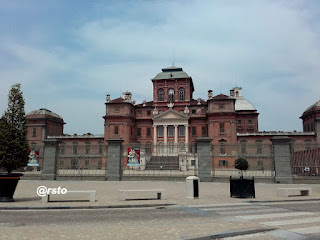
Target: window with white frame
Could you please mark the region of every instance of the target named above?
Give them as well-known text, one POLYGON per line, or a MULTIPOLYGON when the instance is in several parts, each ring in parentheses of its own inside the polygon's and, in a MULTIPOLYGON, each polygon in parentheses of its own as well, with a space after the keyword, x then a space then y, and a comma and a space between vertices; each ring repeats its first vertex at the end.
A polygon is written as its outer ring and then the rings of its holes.
POLYGON ((180 88, 179 91, 179 100, 185 100, 185 89, 184 88, 180 88))
POLYGON ((179 136, 185 136, 185 126, 179 126, 179 136))
POLYGON ((163 137, 164 135, 164 130, 163 126, 158 126, 158 137, 163 137))
POLYGON ((169 126, 168 129, 168 136, 170 137, 174 136, 174 126, 169 126))

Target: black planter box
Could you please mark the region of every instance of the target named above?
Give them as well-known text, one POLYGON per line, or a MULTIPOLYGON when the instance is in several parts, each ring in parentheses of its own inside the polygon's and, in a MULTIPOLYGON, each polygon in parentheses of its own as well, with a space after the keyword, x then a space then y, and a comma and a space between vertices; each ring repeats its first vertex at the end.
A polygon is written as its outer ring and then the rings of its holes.
POLYGON ((23 174, 19 173, 9 173, 11 174, 4 173, 0 173, 0 202, 12 202, 14 201, 13 197, 16 187, 21 176, 23 176, 23 174))
POLYGON ((250 179, 243 179, 243 177, 239 178, 234 178, 233 180, 230 176, 230 195, 231 197, 246 198, 255 198, 255 191, 254 182, 254 178, 250 179))

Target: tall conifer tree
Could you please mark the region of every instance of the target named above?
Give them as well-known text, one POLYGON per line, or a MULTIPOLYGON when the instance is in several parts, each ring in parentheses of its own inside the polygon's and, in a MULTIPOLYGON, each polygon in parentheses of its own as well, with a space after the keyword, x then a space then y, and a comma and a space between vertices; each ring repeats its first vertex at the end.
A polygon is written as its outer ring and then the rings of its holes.
POLYGON ((9 174, 13 170, 26 166, 28 161, 28 157, 29 147, 27 139, 27 133, 25 113, 24 107, 25 103, 24 101, 22 92, 20 88, 20 84, 14 84, 11 88, 8 97, 8 107, 3 115, 0 120, 0 167, 5 168, 9 174))

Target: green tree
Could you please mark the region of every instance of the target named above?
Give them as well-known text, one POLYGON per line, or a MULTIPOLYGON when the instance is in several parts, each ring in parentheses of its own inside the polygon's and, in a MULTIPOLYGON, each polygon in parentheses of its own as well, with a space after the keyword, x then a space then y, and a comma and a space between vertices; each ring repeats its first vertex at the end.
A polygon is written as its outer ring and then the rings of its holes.
POLYGON ((243 171, 247 170, 249 167, 249 165, 246 159, 242 157, 238 157, 235 161, 234 164, 235 168, 240 170, 241 172, 241 177, 243 177, 243 171))
POLYGON ((3 115, 0 120, 0 167, 5 168, 7 171, 9 173, 18 168, 26 166, 28 161, 29 145, 27 139, 27 133, 25 113, 24 107, 25 103, 22 92, 20 88, 21 84, 14 84, 11 88, 9 92, 8 99, 8 107, 3 115))

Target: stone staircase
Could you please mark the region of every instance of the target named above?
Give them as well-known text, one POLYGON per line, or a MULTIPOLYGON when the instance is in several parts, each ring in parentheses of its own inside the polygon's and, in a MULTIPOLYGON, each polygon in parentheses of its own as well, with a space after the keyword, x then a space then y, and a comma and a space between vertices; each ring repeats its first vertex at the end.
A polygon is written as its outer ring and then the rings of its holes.
POLYGON ((150 160, 147 162, 145 170, 161 170, 161 167, 159 166, 162 166, 162 170, 179 170, 179 157, 177 156, 152 156, 150 160))

